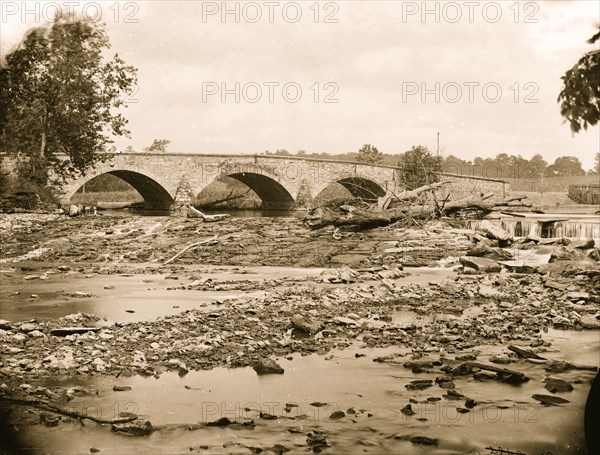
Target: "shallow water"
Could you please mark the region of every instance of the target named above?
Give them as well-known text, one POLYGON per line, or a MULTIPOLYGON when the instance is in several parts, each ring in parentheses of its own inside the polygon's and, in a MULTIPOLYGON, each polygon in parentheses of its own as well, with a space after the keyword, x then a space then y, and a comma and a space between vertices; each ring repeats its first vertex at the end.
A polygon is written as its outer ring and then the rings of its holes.
POLYGON ((15 321, 52 319, 79 312, 94 314, 109 323, 118 322, 124 323, 150 320, 219 302, 244 295, 264 295, 264 291, 218 290, 197 290, 167 289, 191 283, 190 276, 222 282, 243 281, 261 282, 286 277, 299 279, 320 274, 323 269, 313 268, 257 267, 208 267, 176 274, 177 280, 166 278, 173 275, 147 274, 97 275, 84 275, 76 273, 58 274, 49 274, 47 280, 24 280, 28 274, 43 275, 43 271, 38 271, 26 273, 13 271, 0 272, 0 318, 15 321), (92 297, 75 297, 71 295, 76 292, 90 293, 92 297))
MULTIPOLYGON (((406 348, 365 348, 355 345, 349 349, 333 351, 333 357, 315 355, 278 359, 286 372, 282 375, 259 376, 250 368, 218 368, 208 371, 191 372, 182 378, 174 372, 163 373, 158 379, 138 376, 117 378, 95 377, 48 378, 32 385, 71 387, 78 385, 91 391, 90 395, 75 398, 67 404, 77 411, 113 419, 122 411, 133 412, 152 422, 157 429, 150 437, 135 438, 112 432, 106 425, 65 421, 54 427, 41 426, 36 413, 14 413, 10 424, 18 426, 18 447, 30 447, 27 453, 89 453, 90 447, 100 448, 101 454, 250 453, 248 447, 268 448, 281 443, 295 453, 307 453, 306 434, 315 428, 325 432, 331 446, 324 453, 402 453, 411 454, 490 453, 485 447, 500 447, 529 454, 584 454, 583 416, 586 398, 594 373, 581 369, 556 375, 574 384, 574 392, 558 394, 571 402, 561 406, 544 407, 530 397, 535 393, 548 394, 541 381, 548 376, 541 365, 520 361, 506 366, 525 373, 532 379, 519 387, 497 382, 476 382, 469 375, 455 380, 457 390, 480 403, 471 412, 463 414, 456 410, 465 403, 441 398, 446 391, 436 385, 421 391, 409 391, 404 386, 413 379, 433 379, 441 373, 417 374, 401 366, 410 354, 406 348), (221 419, 254 419, 256 426, 253 430, 209 427, 189 429, 190 425, 221 419), (410 436, 425 436, 438 439, 438 446, 417 446, 408 440, 410 436), (374 358, 392 353, 402 354, 396 365, 374 362, 374 358), (332 411, 350 409, 358 411, 339 420, 328 419, 332 411), (416 416, 406 416, 399 411, 411 400, 416 416), (129 392, 113 392, 114 384, 133 387, 129 392), (260 419, 259 411, 278 416, 276 420, 260 419), (287 402, 297 404, 288 412, 284 409, 287 402), (328 403, 322 407, 310 406, 315 401, 328 403), (436 402, 425 401, 431 397, 442 399, 436 402)), ((273 267, 208 267, 180 268, 177 281, 158 274, 108 275, 50 274, 48 280, 24 281, 25 273, 11 271, 2 273, 0 317, 13 320, 53 318, 80 311, 96 314, 110 323, 148 320, 202 306, 208 311, 221 300, 257 291, 228 290, 224 291, 166 290, 192 281, 191 275, 231 282, 271 280, 283 277, 298 278, 318 276, 323 270, 273 267), (67 295, 75 291, 89 292, 93 297, 75 298, 67 295), (22 291, 19 295, 12 295, 15 289, 22 291)), ((560 331, 551 329, 542 336, 552 342, 552 352, 543 356, 582 365, 600 365, 600 341, 597 331, 560 331)), ((463 313, 421 315, 399 307, 392 315, 393 324, 422 325, 445 319, 471 317, 485 310, 485 305, 467 307, 463 313)), ((398 284, 440 281, 452 273, 448 267, 411 269, 411 275, 397 280, 398 284)), ((501 353, 505 346, 481 346, 476 349, 483 362, 488 355, 501 353)))
MULTIPOLYGON (((325 270, 320 268, 303 268, 258 266, 254 267, 206 266, 185 268, 176 274, 156 274, 144 273, 114 275, 67 273, 50 273, 47 280, 24 280, 27 275, 43 275, 43 270, 24 272, 6 269, 0 272, 0 319, 16 321, 53 319, 79 312, 94 314, 109 323, 121 323, 146 321, 221 302, 228 299, 249 295, 263 296, 267 290, 246 291, 235 289, 237 281, 242 288, 245 282, 253 282, 260 289, 262 282, 269 283, 283 278, 297 280, 319 276, 325 270), (207 279, 226 284, 228 290, 207 290, 167 289, 189 284, 196 279, 207 279), (91 297, 73 297, 74 292, 87 292, 91 297), (179 279, 167 279, 172 275, 179 279)), ((410 268, 410 275, 397 280, 398 284, 436 282, 442 280, 453 272, 448 268, 423 268, 410 268)), ((270 288, 268 292, 287 287, 285 282, 270 288)), ((333 288, 340 285, 328 285, 333 288)))
MULTIPOLYGON (((457 389, 479 403, 472 412, 461 414, 456 411, 465 401, 425 402, 428 397, 441 397, 446 391, 436 386, 417 392, 408 391, 404 386, 413 379, 433 379, 436 375, 416 374, 401 366, 372 362, 375 357, 393 352, 408 354, 400 348, 372 349, 353 348, 335 352, 332 360, 316 355, 279 360, 286 373, 282 375, 257 376, 251 368, 228 369, 220 367, 210 371, 192 372, 183 377, 167 372, 158 379, 138 377, 120 378, 54 379, 42 382, 44 386, 85 386, 93 395, 73 399, 68 406, 78 411, 111 419, 121 411, 135 412, 152 422, 158 430, 147 438, 134 438, 116 434, 99 424, 72 422, 49 428, 39 425, 20 428, 22 437, 31 445, 50 453, 88 453, 93 446, 108 454, 141 453, 197 453, 189 449, 202 445, 209 447, 200 453, 248 453, 247 446, 267 448, 280 443, 298 453, 306 453, 306 433, 316 428, 325 432, 332 447, 324 453, 488 453, 484 447, 502 447, 527 453, 584 454, 583 412, 589 384, 595 373, 578 369, 560 376, 575 384, 575 390, 562 396, 571 401, 564 406, 543 407, 530 397, 535 393, 547 393, 541 381, 546 375, 542 366, 524 362, 509 366, 526 373, 532 380, 518 387, 493 381, 483 383, 464 378, 456 380, 457 389), (221 419, 255 419, 256 429, 243 429, 203 427, 190 432, 189 425, 221 419), (417 446, 401 437, 421 435, 439 439, 438 446, 417 446), (411 397, 419 402, 412 405, 417 414, 409 417, 399 413, 411 397), (328 419, 332 411, 350 409, 358 411, 339 420, 328 419), (112 392, 113 384, 132 386, 130 392, 112 392), (259 411, 279 416, 277 420, 260 419, 259 411), (284 408, 286 403, 298 404, 287 413, 284 408), (310 406, 316 401, 329 403, 322 407, 310 406), (366 357, 355 358, 357 351, 366 357)), ((568 340, 560 353, 548 354, 549 358, 566 359, 574 363, 589 364, 598 360, 599 348, 592 332, 565 332, 549 331, 545 337, 560 346, 563 340, 568 340)), ((483 353, 499 352, 500 347, 483 347, 483 353)))

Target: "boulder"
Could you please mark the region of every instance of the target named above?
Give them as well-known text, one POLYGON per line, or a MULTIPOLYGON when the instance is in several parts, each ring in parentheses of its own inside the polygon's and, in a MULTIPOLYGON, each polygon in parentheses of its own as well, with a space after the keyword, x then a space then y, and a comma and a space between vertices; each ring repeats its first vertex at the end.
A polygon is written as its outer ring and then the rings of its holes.
POLYGON ((514 257, 510 252, 499 248, 493 248, 487 245, 481 245, 481 244, 472 248, 467 251, 467 256, 480 257, 486 257, 486 258, 498 261, 503 260, 510 260, 514 257))
POLYGON ((338 316, 338 317, 333 318, 333 322, 339 325, 357 325, 357 322, 351 318, 338 316))
POLYGON ((485 258, 468 256, 460 257, 460 263, 465 267, 469 267, 474 269, 480 272, 491 273, 496 273, 501 271, 501 266, 498 262, 485 258))
POLYGON ((590 315, 585 315, 580 318, 579 322, 584 329, 600 329, 600 322, 597 318, 590 315))
POLYGON ((424 436, 413 436, 410 438, 410 442, 414 444, 423 445, 438 445, 438 441, 437 439, 424 436))
POLYGON ((589 300, 590 296, 588 292, 579 292, 573 291, 575 292, 571 292, 567 293, 566 297, 568 300, 575 301, 583 300, 585 301, 589 300))
POLYGON ((320 331, 323 326, 321 322, 316 320, 309 315, 305 315, 295 314, 291 319, 291 323, 292 327, 308 334, 314 334, 320 331))
POLYGON ((531 397, 538 401, 547 406, 555 406, 567 403, 570 401, 560 397, 549 395, 539 394, 535 394, 531 397))
POLYGON ((252 367, 258 375, 275 374, 284 374, 284 369, 278 364, 274 360, 267 358, 263 358, 258 360, 258 362, 252 367))
POLYGON ((573 369, 574 367, 573 365, 567 362, 561 361, 550 361, 545 365, 545 370, 552 373, 559 373, 573 369))
POLYGON ((544 382, 545 382, 545 388, 552 393, 568 392, 573 390, 573 386, 568 382, 561 379, 555 378, 546 378, 544 382))
POLYGON ((0 319, 0 330, 11 330, 11 322, 3 319, 0 319))
POLYGON ((511 243, 512 239, 508 233, 500 227, 496 226, 487 220, 483 220, 480 225, 479 228, 485 233, 486 237, 505 243, 511 243))
POLYGON ((72 217, 72 216, 76 216, 80 214, 81 212, 80 208, 78 205, 72 204, 71 206, 70 204, 68 211, 68 215, 72 217))
POLYGON ((481 284, 478 289, 478 294, 482 297, 487 298, 491 298, 500 297, 504 294, 491 286, 483 284, 481 284))
POLYGON ((130 422, 125 423, 113 424, 112 428, 114 432, 115 431, 122 432, 132 435, 137 436, 147 436, 151 434, 154 430, 150 421, 141 419, 137 419, 130 422))
POLYGON ((589 239, 579 240, 572 241, 569 245, 570 248, 573 248, 583 250, 594 248, 595 244, 595 242, 593 238, 589 239))

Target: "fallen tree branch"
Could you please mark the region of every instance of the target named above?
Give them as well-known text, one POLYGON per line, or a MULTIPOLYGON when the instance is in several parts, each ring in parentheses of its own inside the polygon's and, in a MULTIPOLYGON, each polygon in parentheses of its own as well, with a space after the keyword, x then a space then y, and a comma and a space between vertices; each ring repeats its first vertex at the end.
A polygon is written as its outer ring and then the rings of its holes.
POLYGON ((233 188, 230 192, 229 195, 224 198, 209 202, 201 204, 195 205, 199 209, 209 209, 217 206, 217 205, 240 199, 246 196, 251 190, 249 187, 243 194, 235 194, 235 190, 233 188))
POLYGON ((208 244, 216 240, 218 236, 218 235, 213 236, 213 237, 191 244, 187 246, 182 250, 174 256, 162 264, 166 265, 170 263, 187 251, 191 249, 199 246, 208 244))
POLYGON ((69 417, 80 419, 88 419, 101 424, 112 424, 127 423, 138 419, 138 415, 132 415, 125 417, 110 419, 105 419, 81 413, 73 410, 65 409, 50 403, 44 400, 34 399, 23 399, 4 396, 0 396, 0 401, 4 401, 15 404, 29 406, 63 415, 69 417))
POLYGON ((227 214, 221 214, 207 215, 191 206, 187 206, 187 218, 202 218, 206 222, 211 222, 220 221, 226 219, 231 218, 231 215, 227 214))
POLYGON ((525 376, 525 374, 521 372, 504 368, 497 367, 492 365, 485 364, 478 362, 469 362, 470 365, 477 368, 503 374, 508 374, 518 376, 525 376))
POLYGON ((451 182, 447 181, 441 181, 443 182, 438 182, 430 184, 424 185, 413 190, 406 190, 396 195, 393 195, 392 198, 398 201, 403 201, 413 199, 419 196, 422 192, 433 191, 438 188, 451 182))
MULTIPOLYGON (((420 221, 447 216, 455 216, 466 213, 470 218, 480 219, 500 207, 505 208, 508 200, 490 201, 495 193, 488 193, 480 196, 471 196, 453 201, 448 201, 448 195, 440 205, 436 198, 431 201, 420 204, 413 204, 409 202, 410 198, 405 200, 405 204, 385 210, 367 210, 344 208, 342 215, 329 211, 319 210, 306 216, 302 221, 312 229, 317 229, 331 225, 358 231, 385 226, 399 222, 416 224, 420 221)), ((436 184, 431 184, 412 191, 421 192, 431 190, 436 184)), ((412 192, 404 192, 405 196, 412 192)), ((442 185, 446 182, 438 182, 442 185)))

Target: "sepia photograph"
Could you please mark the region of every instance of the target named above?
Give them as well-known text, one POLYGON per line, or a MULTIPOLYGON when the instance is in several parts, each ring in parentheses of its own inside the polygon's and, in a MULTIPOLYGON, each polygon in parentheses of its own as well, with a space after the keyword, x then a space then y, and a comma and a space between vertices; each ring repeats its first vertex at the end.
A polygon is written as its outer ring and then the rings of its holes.
POLYGON ((164 455, 221 454, 600 455, 600 3, 596 0, 363 0, 234 1, 168 0, 0 1, 0 455, 164 455))

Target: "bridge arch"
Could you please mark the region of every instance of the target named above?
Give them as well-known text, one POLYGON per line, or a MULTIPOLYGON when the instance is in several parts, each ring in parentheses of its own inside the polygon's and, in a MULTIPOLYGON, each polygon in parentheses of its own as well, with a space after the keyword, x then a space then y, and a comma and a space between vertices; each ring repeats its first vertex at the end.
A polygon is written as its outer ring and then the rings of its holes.
MULTIPOLYGON (((254 191, 261 200, 263 209, 272 209, 283 210, 292 208, 294 204, 297 191, 298 182, 293 181, 294 179, 283 178, 276 170, 272 169, 268 166, 261 165, 254 163, 240 163, 234 164, 222 163, 219 175, 215 177, 214 181, 224 177, 230 177, 244 184, 254 191)), ((202 189, 206 188, 207 184, 202 189)))
POLYGON ((283 185, 273 178, 263 174, 248 172, 241 172, 237 173, 230 173, 226 175, 243 183, 253 190, 260 198, 263 202, 263 208, 268 209, 287 209, 291 208, 295 201, 293 197, 290 193, 283 185))
POLYGON ((377 200, 377 198, 385 195, 386 191, 380 184, 369 178, 360 176, 347 176, 336 181, 346 188, 354 197, 366 200, 377 200))
POLYGON ((174 198, 166 188, 156 179, 148 175, 143 171, 127 169, 113 169, 101 171, 91 172, 71 183, 64 189, 65 193, 63 197, 63 202, 68 203, 79 188, 94 178, 104 174, 111 174, 121 179, 130 185, 141 195, 144 200, 144 208, 151 210, 169 210, 174 202, 174 198))
POLYGON ((327 181, 318 186, 314 189, 313 198, 315 198, 324 190, 331 185, 336 183, 342 185, 353 197, 368 201, 375 201, 387 193, 385 185, 381 183, 369 176, 352 173, 337 174, 327 181))

